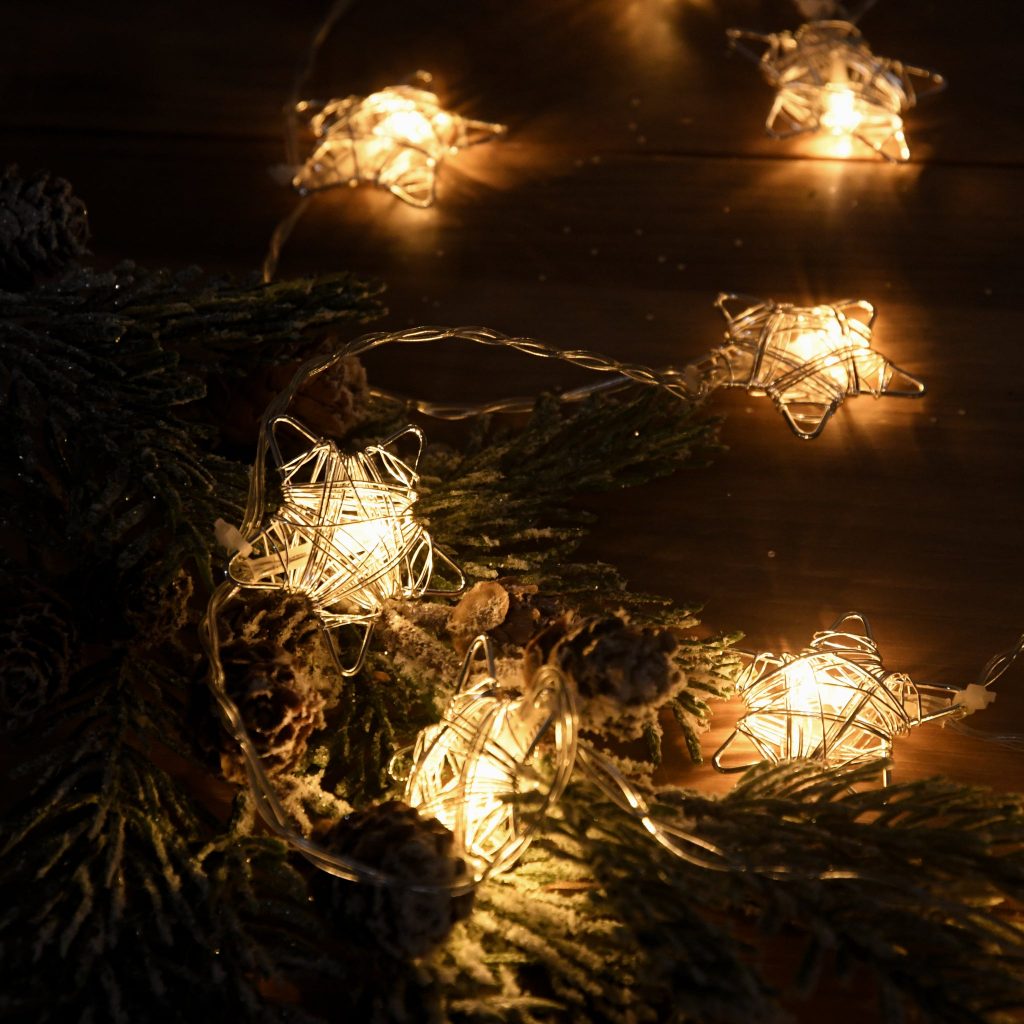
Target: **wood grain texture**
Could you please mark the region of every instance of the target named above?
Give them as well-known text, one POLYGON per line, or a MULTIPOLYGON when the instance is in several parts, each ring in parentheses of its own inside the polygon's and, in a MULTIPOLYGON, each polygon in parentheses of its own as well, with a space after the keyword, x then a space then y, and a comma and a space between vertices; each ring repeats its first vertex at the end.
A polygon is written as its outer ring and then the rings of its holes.
MULTIPOLYGON (((907 115, 912 164, 814 158, 813 143, 771 141, 761 130, 772 96, 753 65, 726 51, 724 28, 782 29, 798 23, 788 3, 747 0, 541 0, 424 2, 356 2, 326 44, 311 89, 324 96, 371 90, 429 68, 445 103, 464 114, 509 123, 507 140, 460 154, 443 168, 437 207, 417 212, 372 189, 339 190, 315 198, 284 253, 282 275, 347 268, 388 283, 388 325, 473 323, 656 365, 685 362, 708 349, 723 333, 712 299, 721 289, 805 303, 855 296, 877 304, 876 347, 929 385, 922 400, 848 400, 816 443, 797 442, 767 401, 732 392, 712 398, 728 448, 713 464, 643 488, 593 498, 600 520, 586 551, 620 565, 634 586, 704 603, 708 628, 745 631, 749 647, 792 651, 849 608, 868 614, 888 665, 924 681, 968 684, 985 661, 1024 630, 1024 552, 1020 539, 1024 448, 1021 259, 1024 85, 1013 34, 1017 3, 881 2, 861 25, 877 52, 942 71, 951 86, 907 115)), ((90 204, 96 258, 254 272, 274 226, 296 202, 268 173, 282 158, 280 115, 298 56, 323 10, 319 3, 128 4, 115 0, 101 10, 69 4, 7 4, 0 74, 5 158, 66 175, 90 204)), ((519 393, 569 379, 544 362, 447 345, 413 352, 386 350, 371 363, 379 382, 436 397, 519 393)), ((1021 754, 927 726, 897 745, 897 779, 937 774, 1005 789, 1024 789, 1021 754)), ((971 723, 994 732, 1024 733, 1023 663, 1004 676, 996 705, 971 723)), ((672 740, 665 777, 721 791, 732 781, 688 765, 672 740)), ((724 707, 706 749, 726 735, 739 706, 724 707)))

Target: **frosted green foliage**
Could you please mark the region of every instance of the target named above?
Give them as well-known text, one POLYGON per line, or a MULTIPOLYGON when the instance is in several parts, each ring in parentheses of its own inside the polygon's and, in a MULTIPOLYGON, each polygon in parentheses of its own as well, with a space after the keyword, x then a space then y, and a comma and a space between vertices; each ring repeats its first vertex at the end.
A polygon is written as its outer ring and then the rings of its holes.
POLYGON ((782 926, 807 933, 807 952, 798 981, 810 991, 826 954, 836 958, 841 970, 867 964, 878 984, 879 1019, 895 1022, 915 1006, 927 1021, 990 1021, 1024 1002, 1024 935, 1011 909, 1024 893, 1024 813, 1019 800, 938 780, 851 792, 868 774, 797 763, 751 770, 726 798, 712 800, 669 789, 653 802, 659 820, 684 823, 729 852, 731 869, 713 873, 670 857, 631 819, 585 786, 570 787, 541 837, 514 874, 492 882, 479 893, 475 912, 431 966, 445 987, 453 1020, 564 1021, 759 1021, 780 1019, 776 1002, 751 965, 750 943, 768 942, 782 926), (865 878, 821 880, 828 871, 853 871, 865 878), (760 936, 742 924, 754 915, 760 936))
POLYGON ((0 466, 10 483, 4 512, 16 531, 31 522, 20 557, 58 576, 74 572, 168 576, 190 557, 209 579, 208 532, 218 515, 237 522, 244 499, 245 468, 210 452, 213 432, 195 417, 209 377, 249 372, 254 364, 283 362, 303 356, 319 343, 322 329, 345 320, 361 320, 377 309, 371 290, 344 275, 263 287, 205 279, 198 273, 146 272, 127 264, 105 274, 78 268, 58 282, 26 293, 0 292, 0 360, 3 401, 0 422, 6 442, 0 466))
POLYGON ((464 454, 433 447, 421 463, 425 493, 418 507, 438 544, 474 573, 474 566, 487 566, 491 576, 517 575, 525 581, 543 581, 549 591, 571 593, 580 601, 589 593, 605 599, 623 583, 612 566, 574 563, 567 558, 578 545, 591 517, 572 501, 577 494, 637 484, 674 471, 690 458, 705 458, 715 445, 713 424, 697 416, 692 406, 652 389, 641 389, 613 398, 598 396, 569 407, 548 396, 540 400, 524 429, 499 428, 483 423, 464 454))

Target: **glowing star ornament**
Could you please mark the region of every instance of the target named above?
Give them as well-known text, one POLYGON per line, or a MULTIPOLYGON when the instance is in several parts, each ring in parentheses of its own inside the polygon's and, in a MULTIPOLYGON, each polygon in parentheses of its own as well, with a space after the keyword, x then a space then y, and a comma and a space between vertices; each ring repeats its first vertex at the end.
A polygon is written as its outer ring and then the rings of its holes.
POLYGON ((731 45, 758 62, 764 77, 777 91, 766 121, 766 131, 776 139, 810 132, 821 132, 847 141, 856 140, 890 161, 906 161, 910 155, 903 129, 903 114, 923 95, 938 91, 946 85, 941 75, 874 55, 856 27, 848 21, 812 21, 801 26, 795 33, 785 32, 765 35, 733 29, 728 32, 731 45), (759 53, 742 44, 745 40, 765 44, 759 53))
POLYGON ((730 294, 720 294, 715 302, 727 321, 726 342, 712 356, 725 368, 721 386, 741 386, 752 394, 769 396, 793 431, 805 441, 817 437, 845 397, 860 395, 918 397, 926 391, 923 383, 871 349, 871 331, 875 316, 873 305, 863 300, 845 300, 829 305, 802 307, 730 294))
POLYGON ((252 543, 244 543, 229 563, 229 576, 240 586, 302 593, 310 599, 327 633, 344 626, 354 627, 362 637, 355 662, 341 671, 350 676, 361 667, 374 625, 388 600, 454 592, 463 586, 462 574, 451 561, 433 547, 429 533, 414 519, 418 462, 424 438, 417 428, 409 426, 384 442, 354 454, 342 454, 334 443, 310 433, 297 419, 282 414, 269 422, 270 449, 280 475, 281 504, 252 543), (435 578, 435 562, 441 562, 456 580, 454 586, 438 589, 430 587, 435 578), (396 455, 396 446, 407 439, 416 445, 411 463, 396 455), (282 446, 297 448, 299 453, 288 458, 282 446))
POLYGON ((575 765, 577 721, 573 697, 561 673, 549 666, 542 666, 521 693, 497 683, 490 644, 485 636, 476 637, 463 665, 455 693, 439 723, 422 731, 416 741, 404 799, 424 816, 435 817, 451 830, 473 865, 477 878, 508 869, 522 855, 546 812, 559 798, 575 765))
MULTIPOLYGON (((996 696, 983 685, 973 684, 964 689, 916 685, 906 674, 886 671, 865 616, 848 612, 827 630, 815 634, 808 646, 797 655, 763 653, 755 656, 737 681, 737 689, 747 705, 747 712, 713 758, 714 767, 723 772, 739 772, 764 759, 776 763, 795 758, 813 759, 833 768, 890 758, 894 738, 923 723, 950 717, 961 717, 987 706, 996 696), (743 742, 755 754, 752 761, 727 764, 723 760, 736 745, 743 742)), ((887 766, 883 772, 883 785, 890 780, 887 766)))
MULTIPOLYGON (((435 93, 410 85, 390 86, 368 96, 329 101, 311 117, 311 127, 318 141, 314 152, 294 176, 292 184, 302 195, 345 184, 371 183, 385 189, 407 203, 424 209, 434 203, 437 174, 447 155, 505 133, 503 125, 467 119, 443 109, 435 93)), ((310 113, 315 106, 307 102, 299 105, 299 113, 310 113)), ((420 79, 429 82, 429 76, 420 72, 420 79)))

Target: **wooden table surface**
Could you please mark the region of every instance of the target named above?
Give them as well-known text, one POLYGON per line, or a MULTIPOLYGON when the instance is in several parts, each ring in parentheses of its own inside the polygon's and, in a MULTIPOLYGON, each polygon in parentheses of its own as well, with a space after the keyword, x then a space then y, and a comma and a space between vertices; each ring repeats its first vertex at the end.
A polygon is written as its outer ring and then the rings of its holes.
MULTIPOLYGON (((924 399, 848 400, 816 442, 798 442, 767 400, 724 391, 711 398, 729 448, 713 465, 591 501, 601 518, 586 551, 618 564, 635 587, 701 602, 710 628, 743 631, 751 648, 792 651, 845 610, 868 614, 887 664, 922 680, 966 685, 988 658, 1024 632, 1024 548, 1020 541, 1024 439, 1020 237, 1024 188, 1024 88, 1013 26, 1018 4, 882 0, 860 24, 876 52, 943 72, 950 86, 906 116, 912 162, 827 158, 820 143, 768 140, 762 129, 772 95, 753 64, 727 51, 724 29, 734 25, 764 31, 795 27, 800 20, 789 3, 746 0, 453 0, 432 4, 362 0, 345 13, 323 49, 309 92, 322 97, 364 93, 429 69, 444 104, 469 116, 508 123, 507 139, 461 153, 443 167, 436 207, 417 211, 374 189, 341 189, 317 196, 284 252, 281 275, 348 269, 382 278, 388 285, 386 326, 472 323, 657 366, 685 363, 720 341, 723 326, 712 300, 722 290, 811 304, 846 297, 870 299, 878 309, 875 347, 928 383, 924 399)), ((6 4, 1 74, 4 159, 68 176, 90 207, 96 259, 246 272, 259 268, 271 230, 297 201, 269 172, 282 161, 281 116, 299 55, 325 8, 319 3, 115 3, 106 6, 6 4)), ((562 379, 548 363, 450 344, 417 350, 387 349, 372 369, 384 385, 414 382, 427 398, 529 392, 562 379)), ((1024 789, 1024 757, 996 744, 926 726, 896 746, 896 778, 937 774, 1002 788, 1024 789)), ((997 704, 971 723, 989 732, 1024 733, 1024 660, 1001 680, 997 704)), ((685 769, 677 752, 668 759, 670 775, 710 790, 732 785, 709 768, 685 769)), ((730 706, 707 742, 708 752, 731 727, 730 706)))

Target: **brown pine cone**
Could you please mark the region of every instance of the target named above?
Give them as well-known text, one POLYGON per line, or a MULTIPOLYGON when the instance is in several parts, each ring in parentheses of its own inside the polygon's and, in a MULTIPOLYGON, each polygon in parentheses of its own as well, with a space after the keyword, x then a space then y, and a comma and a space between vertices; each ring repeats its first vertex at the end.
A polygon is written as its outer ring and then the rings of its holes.
MULTIPOLYGON (((368 384, 365 370, 356 356, 347 356, 334 362, 331 366, 301 388, 291 404, 290 412, 316 435, 333 438, 344 437, 365 418, 368 395, 368 384)), ((234 378, 224 386, 224 395, 218 394, 221 384, 211 381, 211 411, 215 414, 224 438, 234 443, 251 445, 257 437, 260 418, 269 402, 288 386, 299 365, 292 363, 259 370, 241 382, 234 378)))
POLYGON ((60 270, 85 253, 89 232, 85 205, 72 192, 71 185, 64 179, 40 171, 28 178, 22 178, 17 167, 11 164, 0 176, 0 289, 21 290, 31 287, 37 277, 60 270))
POLYGON ((574 685, 577 694, 581 728, 626 740, 638 738, 647 725, 656 722, 658 709, 685 684, 685 677, 672 658, 678 643, 668 630, 634 626, 622 615, 611 614, 589 618, 573 623, 562 620, 535 637, 526 651, 525 664, 530 675, 545 661, 560 669, 574 685))
POLYGON ((0 732, 14 732, 28 725, 38 712, 67 689, 75 646, 75 631, 67 608, 59 597, 30 577, 14 570, 0 572, 0 648, 3 652, 4 669, 0 676, 0 732))
POLYGON ((306 596, 279 590, 242 589, 237 597, 222 609, 218 624, 222 660, 251 661, 255 656, 245 652, 259 644, 270 650, 269 661, 284 656, 303 664, 315 663, 323 657, 326 647, 312 604, 306 596))
MULTIPOLYGON (((294 769, 305 755, 311 734, 324 726, 324 698, 314 687, 308 674, 296 670, 287 655, 269 658, 275 652, 267 645, 256 645, 250 652, 252 659, 239 664, 229 658, 223 661, 226 688, 236 705, 265 770, 272 773, 294 769)), ((232 781, 243 782, 245 777, 243 757, 234 740, 225 735, 221 758, 223 774, 232 781)))
POLYGON ((453 850, 454 838, 449 830, 434 818, 423 818, 415 808, 395 799, 346 816, 328 832, 321 843, 332 852, 380 870, 400 882, 423 886, 440 886, 438 892, 423 892, 395 885, 375 885, 349 882, 318 872, 315 892, 342 920, 337 923, 345 930, 367 926, 383 948, 397 957, 410 958, 424 955, 446 939, 455 923, 469 915, 473 901, 473 892, 454 897, 443 888, 467 876, 466 864, 453 850))

